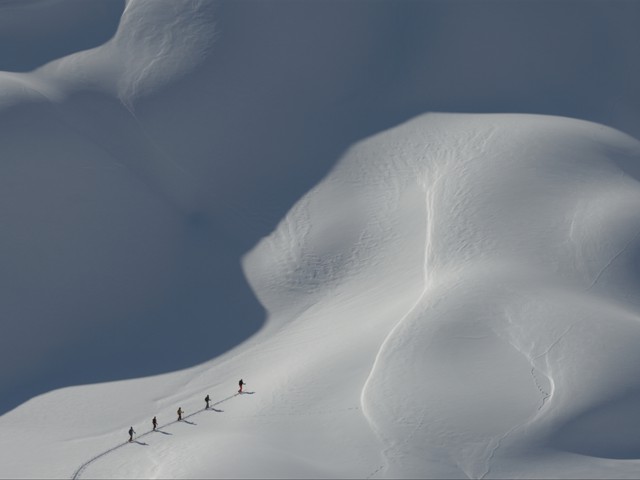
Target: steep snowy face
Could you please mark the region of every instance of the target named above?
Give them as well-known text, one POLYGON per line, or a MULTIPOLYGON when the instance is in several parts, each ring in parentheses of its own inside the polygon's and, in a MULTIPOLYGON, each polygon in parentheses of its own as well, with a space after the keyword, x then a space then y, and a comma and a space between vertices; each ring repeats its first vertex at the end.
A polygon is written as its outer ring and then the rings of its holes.
POLYGON ((557 117, 510 115, 425 115, 354 146, 328 177, 294 207, 277 230, 249 255, 244 264, 251 283, 273 319, 293 318, 308 305, 331 304, 331 299, 351 294, 364 313, 349 320, 386 333, 362 390, 362 411, 381 440, 386 461, 385 474, 392 477, 483 477, 487 475, 546 475, 559 465, 569 475, 610 475, 630 468, 601 459, 640 458, 640 443, 633 432, 640 420, 640 407, 635 406, 640 388, 640 314, 638 310, 640 234, 640 186, 633 170, 640 160, 640 142, 600 125, 557 117), (372 302, 402 304, 375 324, 372 302), (588 455, 588 468, 577 466, 558 451, 588 455))

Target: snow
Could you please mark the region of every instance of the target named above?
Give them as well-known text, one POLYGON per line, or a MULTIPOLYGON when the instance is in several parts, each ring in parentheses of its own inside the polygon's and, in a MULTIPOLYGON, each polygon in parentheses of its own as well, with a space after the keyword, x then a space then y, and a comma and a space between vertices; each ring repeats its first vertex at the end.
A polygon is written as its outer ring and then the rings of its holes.
POLYGON ((583 2, 578 13, 573 4, 540 2, 231 2, 152 0, 32 0, 0 3, 0 319, 0 477, 17 478, 637 478, 640 467, 640 298, 640 144, 637 3, 583 2), (240 377, 247 382, 243 395, 236 392, 240 377), (127 442, 130 425, 137 431, 134 442, 127 442))

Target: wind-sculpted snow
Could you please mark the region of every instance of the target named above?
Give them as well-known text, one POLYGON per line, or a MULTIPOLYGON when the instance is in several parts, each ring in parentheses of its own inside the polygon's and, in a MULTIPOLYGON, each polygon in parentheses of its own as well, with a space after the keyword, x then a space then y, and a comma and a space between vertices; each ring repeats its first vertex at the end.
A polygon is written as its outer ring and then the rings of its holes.
MULTIPOLYGON (((537 476, 550 474, 543 455, 532 460, 522 459, 516 468, 504 467, 510 456, 544 449, 574 452, 593 457, 640 459, 640 445, 634 432, 640 420, 640 408, 634 400, 638 387, 640 322, 636 276, 640 219, 640 184, 617 168, 616 160, 632 156, 640 162, 640 144, 603 127, 563 119, 485 116, 481 117, 425 117, 373 141, 371 151, 389 144, 410 142, 407 132, 423 129, 426 154, 413 158, 424 182, 426 230, 423 257, 425 290, 385 338, 363 393, 363 408, 384 445, 387 464, 386 474, 392 477, 424 476, 481 478, 489 474, 537 476)), ((563 474, 581 477, 631 475, 637 467, 589 461, 589 469, 563 465, 563 474)))
MULTIPOLYGON (((375 475, 397 478, 517 476, 617 477, 635 475, 639 463, 612 463, 610 459, 640 460, 640 445, 634 432, 640 420, 640 406, 637 401, 640 329, 637 258, 640 232, 640 185, 628 171, 640 158, 640 142, 605 127, 563 118, 509 115, 425 115, 354 146, 324 181, 297 204, 274 233, 257 247, 245 263, 251 283, 274 321, 292 316, 299 322, 311 304, 328 321, 354 322, 383 338, 361 395, 362 411, 379 438, 385 462, 375 475), (345 297, 357 305, 354 316, 338 315, 345 297), (575 453, 585 456, 581 462, 571 461, 575 453), (285 310, 300 302, 295 312, 285 310)), ((343 341, 377 349, 374 335, 343 341)))
POLYGON ((37 478, 88 475, 97 478, 251 478, 636 477, 640 467, 638 361, 640 257, 640 148, 632 136, 640 133, 638 2, 583 2, 581 7, 555 2, 355 2, 114 0, 0 0, 0 262, 0 476, 37 478), (242 377, 256 394, 239 396, 214 413, 176 424, 171 436, 148 434, 143 442, 121 449, 129 426, 146 433, 153 415, 165 426, 180 405, 189 414, 202 410, 205 394, 220 400, 233 396, 242 377), (489 115, 485 112, 543 113, 547 115, 489 115))
MULTIPOLYGON (((640 411, 637 405, 640 326, 636 280, 640 187, 628 167, 640 157, 640 143, 604 126, 558 117, 511 115, 424 115, 354 146, 324 180, 300 200, 277 227, 244 258, 243 266, 250 284, 269 316, 264 329, 254 338, 217 359, 196 368, 159 377, 65 389, 35 399, 3 417, 5 431, 17 433, 37 407, 62 412, 71 407, 76 431, 67 433, 72 439, 91 431, 96 407, 101 413, 100 425, 122 423, 126 428, 99 430, 96 440, 75 449, 65 465, 56 461, 55 473, 90 463, 92 476, 260 476, 266 471, 277 477, 515 477, 634 477, 640 461, 640 450, 635 433, 640 411), (146 442, 144 453, 133 447, 93 462, 96 452, 109 452, 121 442, 127 427, 157 413, 165 418, 179 406, 194 412, 207 391, 215 398, 228 397, 230 384, 245 374, 256 393, 164 441, 146 442), (113 407, 104 407, 109 391, 123 397, 115 403, 128 406, 124 417, 113 407)), ((70 420, 69 415, 47 420, 48 431, 70 420)), ((51 446, 51 454, 61 453, 65 442, 51 446)), ((8 458, 9 472, 20 470, 8 458)))

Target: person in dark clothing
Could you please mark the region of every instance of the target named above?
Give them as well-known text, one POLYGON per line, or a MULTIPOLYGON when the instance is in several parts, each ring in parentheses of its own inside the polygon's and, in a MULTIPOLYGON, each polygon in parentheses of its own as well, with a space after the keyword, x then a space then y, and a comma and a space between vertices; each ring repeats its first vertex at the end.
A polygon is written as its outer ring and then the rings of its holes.
POLYGON ((177 411, 178 419, 178 421, 182 420, 182 414, 183 412, 180 406, 177 411))
POLYGON ((239 383, 239 388, 238 393, 242 393, 243 385, 246 385, 245 381, 244 383, 242 378, 241 380, 240 378, 239 383))
POLYGON ((207 395, 205 398, 206 405, 205 409, 209 409, 209 406, 210 398, 208 394, 207 395))
POLYGON ((152 420, 153 430, 155 431, 157 427, 157 420, 155 416, 154 416, 152 420))
POLYGON ((136 432, 134 430, 132 426, 131 426, 128 432, 129 434, 129 441, 130 443, 133 439, 133 436, 136 432))

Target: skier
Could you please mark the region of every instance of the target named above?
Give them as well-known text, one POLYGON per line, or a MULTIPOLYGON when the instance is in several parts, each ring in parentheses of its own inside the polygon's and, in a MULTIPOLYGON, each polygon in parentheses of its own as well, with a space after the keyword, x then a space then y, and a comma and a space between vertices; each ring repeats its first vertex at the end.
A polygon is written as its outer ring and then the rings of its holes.
POLYGON ((157 420, 155 416, 154 416, 152 420, 153 430, 155 431, 157 427, 157 420))
POLYGON ((208 394, 207 395, 204 400, 205 400, 206 404, 206 405, 205 409, 209 409, 209 406, 210 398, 208 394))
POLYGON ((244 383, 242 378, 241 380, 240 378, 239 383, 239 388, 238 393, 242 393, 243 385, 246 385, 245 381, 244 383))
POLYGON ((178 419, 178 421, 182 420, 182 414, 183 412, 180 406, 177 411, 178 419))
POLYGON ((130 437, 128 441, 131 442, 133 440, 133 436, 136 432, 134 430, 132 426, 131 426, 128 432, 130 437))

